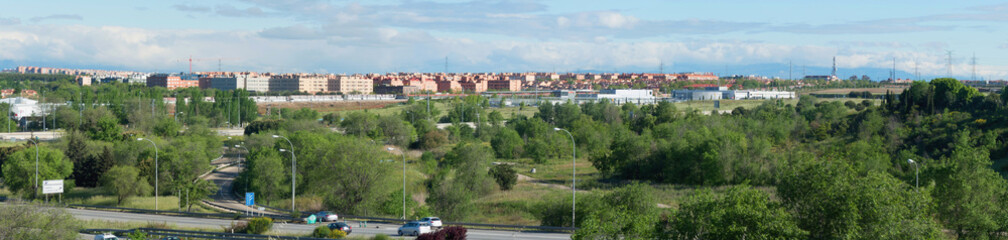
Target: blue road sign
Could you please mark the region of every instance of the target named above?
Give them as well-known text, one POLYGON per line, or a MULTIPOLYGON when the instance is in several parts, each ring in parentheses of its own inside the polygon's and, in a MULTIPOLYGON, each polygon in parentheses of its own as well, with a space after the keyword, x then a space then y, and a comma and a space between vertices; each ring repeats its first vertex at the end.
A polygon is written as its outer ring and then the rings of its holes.
POLYGON ((246 192, 245 199, 246 200, 245 204, 248 206, 253 206, 255 202, 254 199, 254 192, 246 192))

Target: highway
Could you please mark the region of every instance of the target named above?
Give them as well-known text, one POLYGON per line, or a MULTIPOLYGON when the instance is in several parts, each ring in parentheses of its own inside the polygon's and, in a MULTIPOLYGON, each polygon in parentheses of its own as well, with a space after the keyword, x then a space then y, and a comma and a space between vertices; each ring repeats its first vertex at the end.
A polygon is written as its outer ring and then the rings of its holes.
MULTIPOLYGON (((165 223, 179 227, 192 228, 206 228, 217 230, 229 225, 237 220, 214 219, 140 214, 76 209, 66 209, 69 213, 82 220, 94 220, 165 223)), ((538 233, 468 229, 467 239, 479 240, 488 239, 538 239, 547 240, 570 239, 570 235, 563 233, 538 233)), ((347 223, 353 227, 351 235, 356 236, 372 236, 378 234, 383 234, 396 237, 399 225, 369 223, 367 227, 360 227, 360 222, 348 221, 347 223)), ((274 223, 272 230, 276 233, 283 234, 299 234, 308 235, 315 227, 324 226, 329 223, 303 224, 274 223)))

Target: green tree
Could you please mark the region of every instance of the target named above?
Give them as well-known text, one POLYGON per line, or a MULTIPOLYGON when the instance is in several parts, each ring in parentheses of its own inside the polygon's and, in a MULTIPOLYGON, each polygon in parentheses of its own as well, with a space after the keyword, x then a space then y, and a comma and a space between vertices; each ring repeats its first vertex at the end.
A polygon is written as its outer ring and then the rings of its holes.
POLYGON ((385 139, 387 139, 388 143, 399 146, 406 146, 416 140, 417 136, 416 132, 413 126, 397 117, 391 116, 384 116, 379 118, 378 127, 381 131, 385 139))
POLYGON ((364 112, 352 112, 340 123, 341 127, 347 132, 345 133, 360 136, 367 136, 376 137, 380 133, 380 129, 378 129, 378 116, 364 112))
POLYGON ((689 196, 680 206, 679 210, 673 216, 661 221, 658 226, 658 238, 669 239, 807 239, 807 233, 798 227, 794 218, 779 202, 772 201, 769 195, 761 191, 745 186, 736 186, 728 189, 725 194, 715 194, 708 190, 699 191, 689 196))
POLYGON ((490 169, 489 173, 494 179, 497 183, 501 190, 510 190, 517 182, 517 172, 508 164, 498 164, 490 169))
MULTIPOLYGON (((36 147, 26 147, 8 156, 2 167, 4 184, 13 192, 30 193, 34 191, 42 191, 35 188, 36 147)), ((38 185, 41 186, 43 180, 59 180, 66 179, 72 174, 74 166, 72 162, 63 155, 59 150, 44 146, 37 146, 38 156, 38 185)))
POLYGON ((245 173, 249 175, 249 191, 255 192, 267 205, 282 195, 287 190, 283 186, 283 181, 290 178, 285 173, 285 167, 277 151, 266 148, 259 148, 248 157, 248 169, 245 173))
POLYGON ((80 237, 78 231, 82 225, 75 218, 64 209, 60 208, 46 207, 42 207, 30 204, 0 204, 0 220, 0 239, 76 239, 80 237))
MULTIPOLYGON (((604 195, 600 198, 590 196, 578 198, 578 231, 571 237, 575 239, 649 239, 654 238, 654 227, 658 219, 658 213, 653 188, 639 183, 632 183, 604 195), (584 206, 580 205, 583 200, 586 204, 584 206)), ((569 227, 570 206, 570 202, 561 208, 567 210, 562 219, 569 227)), ((553 213, 557 210, 548 210, 553 213)))
POLYGON ((888 174, 873 171, 864 176, 859 175, 848 165, 839 161, 821 162, 798 162, 793 170, 783 173, 783 177, 778 187, 778 195, 786 206, 795 214, 799 227, 809 232, 809 239, 905 239, 909 238, 936 239, 941 237, 941 229, 930 217, 930 199, 926 193, 917 192, 912 187, 888 174))
POLYGON ((212 182, 202 179, 198 179, 185 185, 181 190, 183 195, 179 203, 180 207, 185 207, 187 211, 191 211, 192 205, 197 204, 203 200, 207 199, 210 195, 214 193, 220 188, 212 182))
POLYGON ((997 217, 1006 214, 999 201, 1006 201, 1000 198, 1005 195, 1007 184, 1001 176, 990 168, 991 164, 987 150, 982 148, 975 147, 971 144, 969 131, 964 130, 956 133, 952 153, 940 162, 930 175, 934 175, 935 188, 933 194, 937 202, 937 213, 942 222, 960 238, 977 239, 1000 234, 997 230, 1002 228, 997 221, 997 217))
POLYGON ((497 132, 491 140, 491 145, 495 152, 497 157, 507 159, 513 159, 522 156, 523 152, 524 142, 515 130, 508 128, 504 128, 497 132))
POLYGON ((123 166, 122 165, 112 167, 103 177, 103 186, 117 197, 117 204, 122 204, 123 201, 129 197, 133 196, 149 194, 152 190, 152 188, 144 177, 139 176, 139 172, 135 167, 129 166, 123 166))

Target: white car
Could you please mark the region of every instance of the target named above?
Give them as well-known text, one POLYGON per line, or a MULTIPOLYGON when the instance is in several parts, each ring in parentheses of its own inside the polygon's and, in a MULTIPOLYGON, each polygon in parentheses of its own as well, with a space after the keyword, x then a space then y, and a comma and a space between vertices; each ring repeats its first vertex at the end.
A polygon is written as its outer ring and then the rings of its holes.
POLYGON ((100 234, 95 236, 94 239, 95 240, 118 240, 118 238, 114 235, 110 233, 103 233, 105 234, 100 234))
POLYGON ((418 236, 421 234, 432 232, 431 226, 427 223, 417 222, 409 222, 402 226, 398 230, 398 234, 401 236, 410 235, 414 236, 418 236))
POLYGON ((338 220, 338 216, 337 214, 326 211, 321 211, 315 214, 314 214, 318 219, 318 221, 323 222, 334 222, 338 220))
POLYGON ((441 220, 437 217, 427 217, 420 219, 419 222, 429 224, 431 227, 436 228, 441 228, 443 224, 441 220))

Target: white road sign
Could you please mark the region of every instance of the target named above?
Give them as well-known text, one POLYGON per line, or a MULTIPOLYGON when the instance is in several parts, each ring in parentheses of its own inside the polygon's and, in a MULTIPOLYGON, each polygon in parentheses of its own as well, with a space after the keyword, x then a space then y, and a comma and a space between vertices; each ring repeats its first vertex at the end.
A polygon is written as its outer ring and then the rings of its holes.
POLYGON ((43 182, 43 194, 63 193, 63 180, 46 180, 44 181, 43 182))

